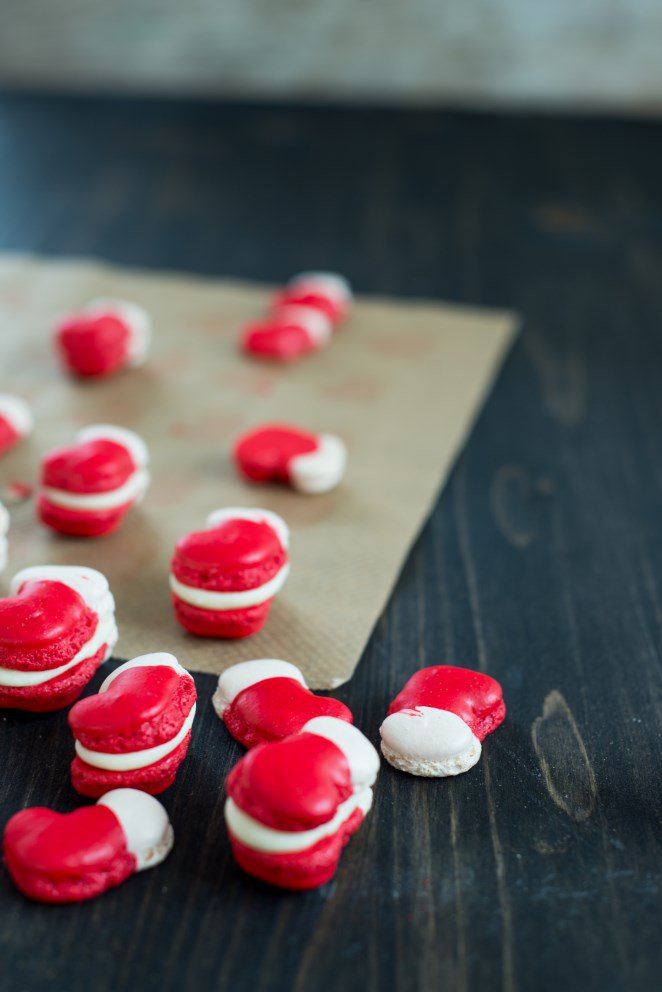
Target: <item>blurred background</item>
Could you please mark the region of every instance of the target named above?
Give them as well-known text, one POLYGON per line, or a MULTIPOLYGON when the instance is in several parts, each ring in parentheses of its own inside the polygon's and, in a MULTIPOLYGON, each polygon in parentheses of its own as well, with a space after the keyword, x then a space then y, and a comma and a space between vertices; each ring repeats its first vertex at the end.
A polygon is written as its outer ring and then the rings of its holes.
POLYGON ((437 0, 221 0, 0 0, 0 86, 87 91, 254 97, 482 106, 536 106, 640 112, 656 112, 662 105, 662 2, 653 0, 437 0))

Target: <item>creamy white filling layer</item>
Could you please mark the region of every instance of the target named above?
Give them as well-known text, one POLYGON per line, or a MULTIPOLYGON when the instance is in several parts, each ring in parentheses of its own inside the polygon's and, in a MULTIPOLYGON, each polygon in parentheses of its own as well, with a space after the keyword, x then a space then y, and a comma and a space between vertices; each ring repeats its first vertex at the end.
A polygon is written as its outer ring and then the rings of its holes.
POLYGON ((290 853, 306 850, 325 838, 335 833, 358 807, 366 816, 372 804, 372 789, 366 788, 355 793, 339 806, 333 818, 321 826, 305 831, 280 831, 264 825, 240 809, 230 797, 226 801, 224 812, 227 826, 232 835, 243 844, 255 850, 276 854, 290 853))
POLYGON ((246 608, 262 604, 276 595, 284 584, 289 572, 289 563, 285 563, 272 579, 260 586, 251 589, 232 592, 218 592, 191 587, 178 581, 174 575, 170 574, 170 587, 172 591, 178 598, 191 605, 203 609, 215 611, 227 611, 246 608))
POLYGON ((144 768, 161 760, 177 748, 184 739, 192 726, 197 706, 194 704, 178 733, 168 741, 160 745, 131 752, 117 753, 111 753, 92 750, 85 747, 76 739, 75 748, 77 754, 85 763, 104 770, 121 772, 144 768))
POLYGON ((100 619, 93 636, 77 653, 74 658, 65 664, 56 668, 38 671, 21 671, 8 668, 0 667, 0 686, 14 688, 38 686, 54 679, 92 657, 97 653, 103 644, 108 644, 105 660, 110 656, 119 636, 113 615, 100 619))
POLYGON ((87 511, 105 510, 114 508, 133 501, 137 501, 142 498, 150 480, 149 472, 142 468, 132 474, 127 481, 120 487, 108 492, 88 494, 73 493, 60 489, 48 487, 42 487, 40 494, 52 504, 68 509, 87 511))

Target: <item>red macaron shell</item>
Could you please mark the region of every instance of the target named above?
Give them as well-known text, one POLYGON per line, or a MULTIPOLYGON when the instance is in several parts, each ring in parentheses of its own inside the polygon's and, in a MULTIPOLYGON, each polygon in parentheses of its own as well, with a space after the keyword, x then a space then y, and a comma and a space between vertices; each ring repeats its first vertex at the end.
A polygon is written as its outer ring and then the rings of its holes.
POLYGON ((227 792, 239 809, 268 827, 284 831, 305 831, 321 825, 333 818, 339 805, 353 794, 350 768, 345 754, 328 739, 309 733, 300 733, 281 741, 259 745, 245 755, 232 770, 227 780, 227 792))
POLYGON ((112 492, 125 484, 138 468, 131 453, 127 447, 115 441, 100 438, 79 443, 69 447, 56 449, 48 453, 42 461, 41 482, 43 486, 78 494, 94 494, 112 492))
POLYGON ((289 482, 289 464, 293 458, 316 451, 319 445, 316 435, 291 426, 276 424, 268 424, 244 435, 236 442, 233 454, 238 469, 244 476, 252 481, 261 482, 272 481, 289 482))
POLYGON ((258 879, 283 888, 300 891, 316 888, 328 882, 335 874, 342 849, 361 824, 365 816, 360 809, 355 809, 337 831, 305 850, 283 854, 274 854, 256 850, 245 845, 229 831, 230 841, 235 859, 241 868, 258 879))
POLYGON ((261 586, 274 577, 288 559, 287 553, 273 527, 267 521, 258 521, 241 518, 230 518, 211 528, 187 534, 178 541, 170 568, 178 581, 186 585, 212 591, 241 591, 261 586))
POLYGON ((98 616, 74 589, 58 581, 34 579, 25 582, 15 596, 0 599, 0 666, 25 671, 38 671, 60 667, 73 659, 78 652, 93 636, 98 624, 98 616))
POLYGON ((21 439, 22 435, 8 419, 0 415, 0 456, 15 446, 21 439))
POLYGON ((159 761, 140 769, 124 771, 112 771, 89 765, 77 756, 73 760, 71 766, 72 787, 82 795, 93 798, 98 798, 116 788, 134 788, 153 795, 160 794, 173 784, 179 768, 187 753, 191 738, 190 731, 176 749, 159 761))
POLYGON ((51 712, 65 708, 76 700, 105 659, 107 646, 103 645, 95 655, 58 676, 40 685, 28 687, 0 687, 0 708, 20 709, 35 712, 51 712))
POLYGON ((124 833, 117 817, 108 807, 98 805, 82 808, 70 814, 60 814, 46 808, 37 807, 20 811, 8 821, 4 835, 4 856, 10 875, 20 890, 30 898, 53 903, 75 901, 90 898, 123 881, 136 870, 136 857, 128 851, 124 833))
POLYGON ((191 678, 166 665, 152 666, 145 665, 126 669, 114 678, 106 690, 79 701, 71 710, 68 717, 69 725, 77 741, 87 749, 118 754, 153 747, 171 740, 180 731, 196 700, 195 684, 191 678))
POLYGON ((99 537, 107 535, 113 532, 118 528, 127 512, 133 507, 133 501, 111 509, 89 511, 66 508, 52 503, 44 496, 39 496, 37 503, 37 507, 40 520, 47 526, 56 531, 70 536, 87 537, 99 537))
POLYGON ((247 748, 263 743, 279 740, 299 732, 308 720, 321 716, 330 716, 352 723, 354 718, 346 705, 333 698, 317 696, 296 679, 283 677, 275 677, 262 680, 239 692, 223 714, 223 720, 233 737, 247 748))
POLYGON ((120 318, 110 313, 81 314, 67 319, 56 330, 56 340, 59 354, 67 369, 74 374, 85 377, 102 377, 114 373, 126 364, 130 347, 130 330, 120 318))
POLYGON ((440 665, 421 669, 411 677, 389 707, 388 714, 421 706, 451 711, 461 718, 480 741, 497 728, 504 718, 506 712, 500 684, 489 676, 466 668, 440 665))
POLYGON ((227 639, 236 639, 250 636, 258 632, 266 623, 270 610, 272 598, 258 605, 242 609, 218 611, 198 608, 180 599, 173 593, 171 597, 176 618, 181 625, 192 634, 204 637, 221 637, 227 639))
POLYGON ((285 322, 266 322, 251 325, 244 330, 241 340, 241 349, 252 356, 267 360, 282 362, 293 362, 308 353, 317 349, 318 345, 307 330, 301 324, 285 322))

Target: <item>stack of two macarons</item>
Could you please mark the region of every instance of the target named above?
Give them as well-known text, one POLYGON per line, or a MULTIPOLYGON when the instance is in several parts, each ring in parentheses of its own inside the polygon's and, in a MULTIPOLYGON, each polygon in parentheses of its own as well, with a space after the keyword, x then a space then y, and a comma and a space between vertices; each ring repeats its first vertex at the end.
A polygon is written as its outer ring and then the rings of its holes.
POLYGON ((270 314, 264 319, 244 328, 240 337, 240 348, 252 357, 279 362, 294 362, 310 352, 316 351, 328 344, 334 331, 347 316, 351 307, 352 295, 348 282, 341 276, 334 273, 306 272, 296 276, 283 288, 276 293, 272 301, 270 314))

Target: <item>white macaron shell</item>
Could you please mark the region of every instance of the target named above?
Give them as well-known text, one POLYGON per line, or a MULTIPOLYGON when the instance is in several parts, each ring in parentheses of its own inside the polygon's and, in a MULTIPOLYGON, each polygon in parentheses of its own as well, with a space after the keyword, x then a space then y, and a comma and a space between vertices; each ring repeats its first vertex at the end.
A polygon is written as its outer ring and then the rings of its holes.
POLYGON ((115 607, 114 600, 107 579, 101 572, 85 566, 51 565, 40 565, 29 567, 18 572, 12 579, 10 585, 10 595, 16 595, 24 582, 39 580, 59 582, 70 587, 79 594, 90 608, 100 615, 112 613, 115 607))
POLYGON ((307 688, 303 675, 297 667, 289 662, 278 659, 254 659, 232 665, 219 676, 217 689, 213 698, 213 704, 219 716, 229 707, 239 693, 248 688, 264 680, 278 677, 294 679, 307 688))
POLYGON ((210 529, 218 526, 227 520, 240 519, 267 523, 276 533, 283 547, 287 550, 289 546, 290 534, 288 526, 279 515, 271 511, 259 508, 232 507, 218 509, 209 514, 206 521, 206 526, 210 529))
POLYGON ((98 298, 91 301, 85 308, 85 312, 90 314, 105 313, 116 315, 127 327, 130 335, 128 356, 130 366, 136 367, 144 363, 150 345, 152 324, 151 319, 147 311, 136 303, 114 298, 98 298))
POLYGON ((134 668, 157 667, 170 667, 180 675, 192 678, 189 672, 181 666, 174 655, 164 652, 156 652, 137 657, 124 663, 107 676, 98 691, 101 693, 105 692, 116 678, 122 673, 134 668))
MULTIPOLYGON (((475 754, 480 755, 481 745, 467 724, 453 712, 426 706, 420 706, 410 709, 404 709, 387 716, 379 729, 382 741, 387 750, 406 759, 414 767, 419 764, 423 767, 436 764, 442 765, 450 760, 475 754)), ((465 770, 462 760, 457 771, 465 770)), ((467 767, 475 763, 476 757, 467 767)))
POLYGON ((34 424, 33 415, 27 403, 20 397, 8 394, 0 394, 0 416, 7 421, 20 436, 24 436, 31 433, 34 424))
POLYGON ((345 754, 350 768, 352 779, 355 789, 361 789, 371 786, 377 777, 380 761, 377 751, 357 727, 335 717, 321 716, 309 720, 301 729, 302 733, 312 733, 330 740, 345 754))
POLYGON ((166 857, 172 847, 173 833, 166 811, 159 801, 149 794, 136 789, 122 788, 107 792, 96 804, 107 806, 116 816, 125 835, 128 850, 137 858, 137 872, 157 864, 166 857))
POLYGON ((102 424, 95 424, 82 429, 78 434, 76 438, 77 443, 84 443, 96 440, 108 440, 120 445, 128 450, 136 466, 140 469, 149 463, 149 452, 146 444, 136 433, 129 429, 114 425, 102 424))
POLYGON ((318 448, 314 451, 296 456, 288 462, 288 470, 292 484, 299 491, 308 494, 316 494, 326 492, 337 486, 344 476, 347 458, 347 450, 343 441, 334 434, 323 433, 317 436, 318 448))

